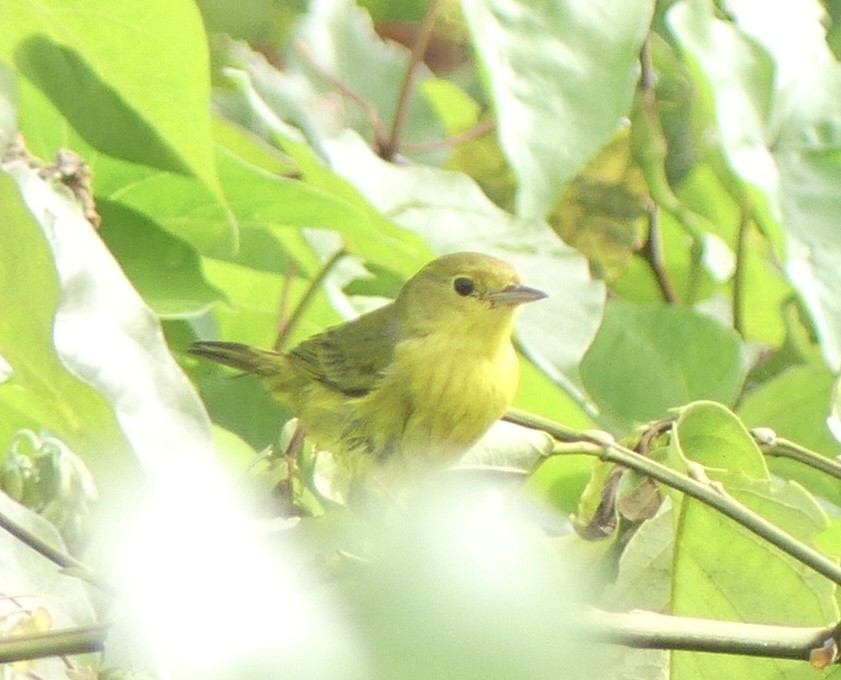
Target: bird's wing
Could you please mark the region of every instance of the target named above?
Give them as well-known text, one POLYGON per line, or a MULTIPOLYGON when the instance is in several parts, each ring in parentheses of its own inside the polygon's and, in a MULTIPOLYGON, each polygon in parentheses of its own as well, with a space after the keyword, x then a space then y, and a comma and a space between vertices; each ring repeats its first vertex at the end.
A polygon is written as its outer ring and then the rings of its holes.
POLYGON ((330 329, 302 343, 289 352, 289 358, 301 372, 329 387, 349 396, 361 396, 371 391, 379 381, 392 359, 395 345, 399 335, 399 328, 391 304, 366 314, 351 322, 330 329))

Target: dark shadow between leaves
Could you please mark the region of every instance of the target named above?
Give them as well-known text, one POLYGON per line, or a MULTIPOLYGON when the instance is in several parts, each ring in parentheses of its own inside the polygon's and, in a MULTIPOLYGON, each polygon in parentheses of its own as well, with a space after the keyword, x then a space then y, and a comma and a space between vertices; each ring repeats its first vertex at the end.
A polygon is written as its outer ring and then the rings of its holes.
POLYGON ((115 157, 182 174, 193 174, 180 157, 157 134, 117 93, 101 80, 81 56, 69 48, 55 43, 42 34, 25 40, 15 53, 15 62, 20 71, 57 107, 81 137, 98 150, 115 157))

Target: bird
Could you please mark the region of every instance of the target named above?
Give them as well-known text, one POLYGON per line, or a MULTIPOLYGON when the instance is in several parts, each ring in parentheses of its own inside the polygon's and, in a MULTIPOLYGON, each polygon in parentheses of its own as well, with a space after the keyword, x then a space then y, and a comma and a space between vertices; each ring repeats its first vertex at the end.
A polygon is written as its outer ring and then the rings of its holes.
POLYGON ((286 353, 231 342, 199 341, 190 345, 189 353, 259 376, 269 393, 290 405, 307 437, 320 450, 330 451, 355 476, 389 468, 391 477, 405 478, 446 467, 472 446, 509 407, 518 384, 520 366, 511 340, 516 312, 521 305, 548 297, 543 291, 522 285, 514 267, 501 259, 476 252, 458 252, 435 258, 406 282, 393 302, 307 339, 286 353))

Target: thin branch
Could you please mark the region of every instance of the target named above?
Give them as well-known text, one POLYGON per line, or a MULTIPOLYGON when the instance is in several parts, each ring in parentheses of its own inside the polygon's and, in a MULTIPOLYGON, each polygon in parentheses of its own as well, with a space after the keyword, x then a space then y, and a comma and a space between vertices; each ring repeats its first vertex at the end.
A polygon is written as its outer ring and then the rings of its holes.
POLYGON ((745 273, 747 249, 747 236, 750 225, 751 213, 750 207, 745 199, 742 203, 740 210, 740 220, 737 233, 736 252, 736 261, 733 281, 732 304, 733 323, 734 329, 740 336, 744 337, 744 303, 745 273))
POLYGON ((70 629, 10 636, 0 638, 0 664, 12 663, 20 661, 103 651, 109 627, 105 625, 94 625, 70 629))
POLYGON ((428 10, 420 26, 412 48, 410 60, 397 102, 391 132, 385 144, 380 148, 380 157, 390 161, 400 146, 400 138, 407 116, 414 78, 418 66, 424 59, 432 34, 435 23, 443 5, 442 0, 431 0, 428 10))
POLYGON ((490 119, 478 124, 472 128, 458 134, 443 139, 417 143, 403 143, 399 146, 401 151, 412 152, 422 152, 431 151, 445 147, 452 147, 472 141, 481 137, 492 131, 496 126, 496 120, 490 119))
POLYGON ((635 611, 627 613, 616 613, 590 609, 585 612, 580 624, 572 625, 590 641, 613 643, 636 648, 695 651, 786 659, 811 660, 813 652, 834 641, 838 633, 837 627, 823 628, 777 626, 672 616, 645 611, 635 611))
POLYGON ((286 329, 289 324, 289 318, 286 316, 289 308, 289 300, 292 287, 291 282, 297 272, 298 266, 294 261, 290 263, 285 274, 284 283, 281 293, 281 297, 278 310, 278 323, 277 334, 273 348, 276 351, 280 351, 289 335, 286 329))
MULTIPOLYGON (((700 482, 639 454, 617 443, 607 432, 589 431, 577 434, 578 440, 587 444, 600 446, 599 452, 595 454, 603 460, 623 465, 655 479, 710 506, 835 583, 841 586, 841 566, 821 553, 811 548, 749 509, 727 494, 720 491, 713 485, 700 482)), ((508 412, 507 417, 515 416, 518 424, 544 431, 563 442, 571 442, 571 430, 550 420, 531 414, 508 412)), ((593 455, 590 446, 581 448, 579 453, 593 455)))
POLYGON ((85 564, 66 553, 54 547, 29 531, 8 517, 0 513, 0 527, 60 568, 62 572, 71 577, 78 578, 106 592, 115 593, 114 587, 106 582, 85 564))
POLYGON ((281 350, 299 322, 324 280, 339 260, 348 253, 343 249, 340 249, 335 253, 326 261, 310 284, 297 306, 289 317, 288 321, 280 330, 273 346, 275 350, 281 350))
POLYGON ((754 428, 751 433, 764 455, 772 457, 788 458, 806 465, 841 480, 841 462, 836 459, 829 458, 789 440, 778 436, 768 428, 754 428))

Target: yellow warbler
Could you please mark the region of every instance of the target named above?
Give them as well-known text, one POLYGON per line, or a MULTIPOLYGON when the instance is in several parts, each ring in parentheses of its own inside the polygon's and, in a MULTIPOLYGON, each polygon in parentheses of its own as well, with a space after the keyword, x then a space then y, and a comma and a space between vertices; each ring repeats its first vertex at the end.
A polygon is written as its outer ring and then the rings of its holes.
POLYGON ((395 302, 310 338, 285 354, 227 342, 196 342, 188 351, 261 377, 270 393, 290 404, 309 438, 320 448, 330 451, 350 467, 392 465, 413 472, 445 465, 471 446, 509 406, 518 383, 518 362, 510 339, 517 306, 546 297, 545 293, 521 285, 515 269, 506 262, 483 254, 465 252, 445 255, 429 263, 404 285, 395 302))

